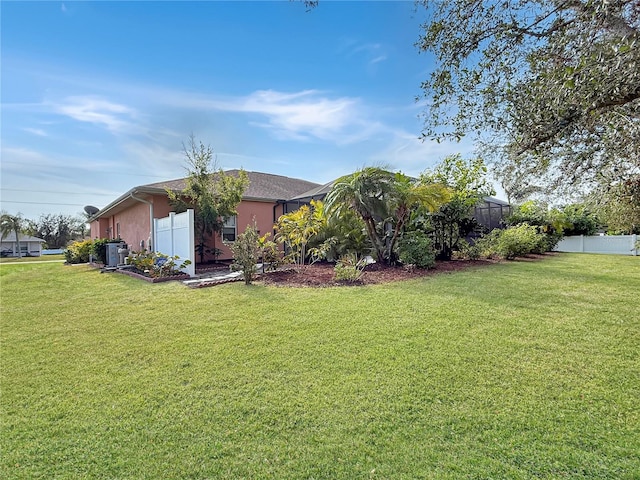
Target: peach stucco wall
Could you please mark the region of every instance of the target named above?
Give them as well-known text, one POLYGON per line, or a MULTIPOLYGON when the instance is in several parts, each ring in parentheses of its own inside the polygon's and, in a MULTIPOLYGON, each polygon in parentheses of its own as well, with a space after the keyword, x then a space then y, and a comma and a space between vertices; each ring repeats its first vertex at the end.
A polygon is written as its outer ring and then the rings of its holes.
MULTIPOLYGON (((237 211, 237 234, 243 233, 248 225, 252 225, 255 218, 258 231, 261 236, 267 233, 271 233, 270 239, 273 240, 274 214, 274 210, 275 202, 263 202, 243 200, 238 206, 237 211)), ((219 236, 215 240, 216 247, 221 249, 222 253, 219 258, 222 259, 232 259, 230 248, 223 244, 219 236)), ((276 219, 281 215, 283 206, 279 205, 276 210, 276 219)), ((213 244, 212 240, 208 243, 213 244)))
MULTIPOLYGON (((150 234, 149 211, 149 204, 137 202, 129 207, 108 217, 99 219, 91 224, 91 238, 117 238, 119 225, 120 238, 127 243, 131 250, 140 250, 140 241, 144 241, 144 246, 148 249, 148 241, 150 234)), ((247 225, 253 224, 254 218, 261 236, 269 232, 273 240, 274 212, 275 202, 265 202, 242 200, 237 209, 237 234, 243 233, 247 225)), ((154 208, 154 218, 162 218, 168 216, 172 209, 166 196, 156 195, 147 199, 153 202, 154 208)), ((218 259, 224 260, 233 258, 230 249, 222 243, 220 236, 216 236, 215 242, 211 238, 208 243, 210 247, 215 246, 223 251, 218 259)), ((282 205, 276 207, 276 220, 282 213, 282 205)))
MULTIPOLYGON (((91 223, 91 238, 107 238, 114 239, 119 237, 128 244, 129 248, 133 250, 140 250, 140 242, 144 241, 145 248, 148 248, 148 242, 150 235, 150 211, 148 203, 136 202, 129 207, 108 217, 102 218, 97 221, 91 223)), ((161 218, 167 216, 171 210, 167 197, 161 195, 158 195, 147 198, 147 200, 153 202, 154 218, 161 218)))

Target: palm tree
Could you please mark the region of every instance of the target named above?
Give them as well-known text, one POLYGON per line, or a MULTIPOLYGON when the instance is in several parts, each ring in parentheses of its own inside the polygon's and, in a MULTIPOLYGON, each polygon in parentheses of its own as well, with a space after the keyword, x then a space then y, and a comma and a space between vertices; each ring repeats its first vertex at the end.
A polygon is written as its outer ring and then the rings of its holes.
POLYGON ((417 182, 410 177, 401 173, 396 173, 394 180, 394 188, 390 200, 390 210, 393 214, 393 218, 395 225, 392 237, 387 246, 387 258, 391 259, 396 244, 403 231, 404 227, 410 216, 411 211, 419 207, 425 208, 431 212, 435 211, 442 205, 446 203, 450 200, 451 194, 450 190, 444 185, 439 183, 431 183, 417 182))
POLYGON ((401 173, 394 173, 378 167, 367 167, 338 179, 325 199, 325 210, 329 215, 339 217, 347 210, 353 210, 364 220, 367 234, 374 248, 378 261, 392 263, 395 247, 413 210, 420 206, 432 211, 449 200, 450 190, 441 184, 419 182, 401 173))
POLYGON ((0 215, 0 231, 2 239, 6 238, 10 233, 15 232, 17 245, 18 249, 18 256, 22 258, 19 237, 24 227, 24 220, 20 213, 14 216, 4 212, 0 215))
POLYGON ((379 262, 384 262, 385 250, 384 236, 378 233, 376 226, 388 216, 388 195, 393 190, 394 178, 393 173, 378 167, 366 167, 351 174, 338 178, 325 199, 325 210, 329 216, 341 217, 347 209, 355 211, 364 221, 366 232, 372 244, 379 262))

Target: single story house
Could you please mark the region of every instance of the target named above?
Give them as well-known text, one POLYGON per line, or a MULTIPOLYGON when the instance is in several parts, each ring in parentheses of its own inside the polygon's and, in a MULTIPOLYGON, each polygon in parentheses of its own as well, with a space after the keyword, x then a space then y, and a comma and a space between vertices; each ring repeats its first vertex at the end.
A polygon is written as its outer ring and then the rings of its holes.
MULTIPOLYGON (((172 210, 167 194, 167 188, 179 193, 186 187, 186 178, 155 183, 134 187, 91 216, 89 220, 91 227, 91 238, 123 239, 132 251, 153 248, 153 219, 167 217, 172 210)), ((250 182, 237 209, 238 214, 225 223, 223 233, 210 242, 210 247, 214 246, 222 251, 219 259, 231 259, 231 250, 223 244, 223 240, 233 241, 238 233, 242 233, 248 225, 252 224, 254 219, 261 234, 273 231, 273 227, 280 215, 287 212, 288 201, 321 186, 313 182, 278 175, 256 172, 246 172, 250 182)), ((239 170, 229 170, 224 173, 230 175, 238 175, 239 170)))
POLYGON ((45 240, 27 235, 23 234, 19 234, 17 242, 15 232, 11 232, 5 237, 0 239, 0 255, 4 257, 18 257, 20 252, 21 256, 40 256, 42 253, 42 246, 45 242, 45 240))
MULTIPOLYGON (((330 182, 323 185, 304 180, 278 175, 256 172, 246 172, 250 182, 237 209, 238 215, 226 221, 222 233, 209 241, 209 247, 216 247, 222 251, 218 259, 225 260, 231 259, 232 255, 230 250, 222 241, 234 241, 236 236, 255 220, 258 230, 262 234, 273 231, 273 226, 281 215, 292 212, 313 200, 323 200, 329 192, 334 182, 330 182)), ((153 219, 167 217, 172 210, 167 194, 167 189, 177 192, 182 191, 186 185, 186 178, 135 186, 89 218, 92 238, 122 239, 133 252, 153 248, 153 219)), ((484 230, 489 231, 502 225, 502 220, 511 213, 511 206, 506 202, 490 197, 485 197, 483 202, 476 206, 473 215, 484 230)), ((224 172, 229 175, 238 175, 239 170, 229 170, 224 172)))

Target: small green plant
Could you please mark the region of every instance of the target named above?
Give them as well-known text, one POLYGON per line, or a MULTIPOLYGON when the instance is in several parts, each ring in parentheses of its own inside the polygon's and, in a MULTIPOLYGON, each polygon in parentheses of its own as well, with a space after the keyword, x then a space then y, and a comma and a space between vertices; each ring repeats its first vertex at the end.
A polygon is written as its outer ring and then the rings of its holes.
POLYGON ((191 264, 190 260, 186 260, 178 264, 180 256, 170 256, 156 252, 139 251, 130 253, 128 257, 128 263, 133 266, 135 270, 143 275, 153 278, 162 278, 182 274, 181 270, 191 264))
POLYGON ((359 259, 357 255, 353 254, 345 254, 337 262, 334 268, 334 279, 338 281, 355 282, 362 276, 363 271, 367 264, 366 260, 363 258, 359 259))
POLYGON ((398 252, 400 261, 405 265, 413 265, 418 268, 428 269, 435 265, 435 252, 430 238, 423 231, 411 231, 404 234, 401 238, 398 244, 398 252))
POLYGON ((255 225, 248 225, 243 233, 239 234, 234 242, 227 243, 231 250, 234 258, 231 268, 234 271, 242 271, 244 280, 246 285, 250 285, 253 279, 258 259, 260 255, 260 239, 255 225))

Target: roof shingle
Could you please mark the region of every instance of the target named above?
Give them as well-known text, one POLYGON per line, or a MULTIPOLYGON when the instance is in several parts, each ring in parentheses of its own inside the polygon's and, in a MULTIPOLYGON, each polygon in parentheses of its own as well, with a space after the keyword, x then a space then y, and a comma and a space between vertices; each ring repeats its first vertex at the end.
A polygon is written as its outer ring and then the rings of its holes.
MULTIPOLYGON (((249 199, 280 200, 287 200, 296 197, 300 194, 320 186, 319 184, 304 180, 278 175, 256 172, 247 171, 250 183, 242 198, 249 199)), ((178 190, 184 189, 186 185, 186 178, 160 182, 144 185, 141 187, 148 188, 152 188, 178 190)), ((240 173, 238 169, 226 170, 224 174, 236 176, 240 173)))

